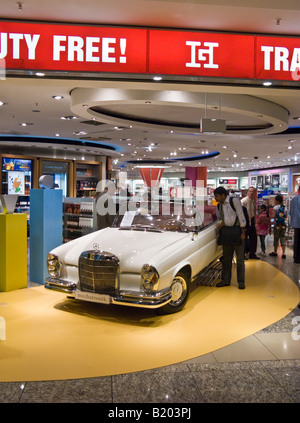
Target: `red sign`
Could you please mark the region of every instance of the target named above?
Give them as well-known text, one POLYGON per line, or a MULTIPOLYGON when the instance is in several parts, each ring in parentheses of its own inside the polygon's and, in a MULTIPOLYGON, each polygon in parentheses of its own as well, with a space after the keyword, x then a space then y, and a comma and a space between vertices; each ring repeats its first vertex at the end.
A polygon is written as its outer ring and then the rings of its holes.
POLYGON ((256 78, 262 79, 291 80, 300 81, 300 38, 266 37, 256 37, 256 78))
POLYGON ((101 27, 95 26, 45 24, 10 22, 0 22, 0 68, 13 69, 93 72, 128 73, 182 75, 227 78, 267 79, 300 81, 300 38, 279 37, 166 30, 101 27))
POLYGON ((164 168, 139 168, 140 173, 146 185, 151 188, 157 187, 164 171, 164 168))
POLYGON ((194 32, 183 31, 151 30, 150 35, 149 58, 149 74, 193 75, 219 77, 254 78, 254 63, 248 59, 254 56, 254 37, 245 35, 222 34, 194 32))
POLYGON ((107 72, 146 73, 147 53, 147 29, 111 28, 92 26, 60 25, 5 22, 0 22, 0 59, 5 59, 5 68, 10 69, 31 69, 99 72, 107 72))

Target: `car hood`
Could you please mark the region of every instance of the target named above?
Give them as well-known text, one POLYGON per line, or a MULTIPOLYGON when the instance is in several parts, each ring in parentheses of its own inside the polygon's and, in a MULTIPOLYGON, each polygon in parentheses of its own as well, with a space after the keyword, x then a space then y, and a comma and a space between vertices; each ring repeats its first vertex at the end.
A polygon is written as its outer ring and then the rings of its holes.
POLYGON ((187 233, 167 232, 135 231, 137 230, 121 230, 117 228, 106 228, 101 230, 69 242, 51 251, 53 254, 57 254, 61 262, 73 266, 77 266, 80 254, 84 251, 97 249, 108 252, 117 256, 120 260, 121 271, 134 270, 135 268, 139 270, 143 264, 147 263, 152 264, 162 260, 168 253, 168 247, 185 239, 191 235, 187 233))

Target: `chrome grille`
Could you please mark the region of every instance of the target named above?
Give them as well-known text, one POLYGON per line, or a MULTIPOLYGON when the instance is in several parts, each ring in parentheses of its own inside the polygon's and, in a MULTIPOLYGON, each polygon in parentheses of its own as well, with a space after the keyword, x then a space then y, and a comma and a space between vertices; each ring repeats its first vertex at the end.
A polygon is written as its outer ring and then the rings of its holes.
POLYGON ((118 289, 119 271, 119 259, 111 253, 93 250, 91 251, 86 251, 81 254, 79 258, 79 274, 80 290, 83 291, 105 294, 110 294, 114 295, 118 289))

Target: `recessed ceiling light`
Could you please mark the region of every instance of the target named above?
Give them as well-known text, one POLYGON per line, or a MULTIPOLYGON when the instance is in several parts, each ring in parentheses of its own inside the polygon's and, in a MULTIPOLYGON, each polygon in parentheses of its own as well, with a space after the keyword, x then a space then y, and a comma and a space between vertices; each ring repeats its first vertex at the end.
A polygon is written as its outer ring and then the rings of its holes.
POLYGON ((77 117, 73 116, 64 116, 60 117, 60 119, 65 120, 70 120, 77 119, 77 117))
POLYGON ((35 75, 41 77, 45 76, 45 73, 41 72, 36 72, 35 75))
POLYGON ((75 135, 87 135, 87 132, 83 131, 76 131, 72 133, 75 135))
POLYGON ((4 105, 4 102, 0 101, 0 106, 4 105))
POLYGON ((58 100, 65 98, 64 97, 60 95, 55 95, 51 97, 55 99, 58 100))
POLYGON ((266 81, 262 84, 265 86, 271 86, 272 84, 272 82, 268 81, 266 81))

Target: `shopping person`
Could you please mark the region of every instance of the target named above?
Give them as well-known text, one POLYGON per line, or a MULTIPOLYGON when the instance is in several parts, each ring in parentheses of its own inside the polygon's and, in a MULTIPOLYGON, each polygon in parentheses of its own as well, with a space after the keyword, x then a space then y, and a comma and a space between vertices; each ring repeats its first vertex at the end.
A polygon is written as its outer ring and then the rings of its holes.
POLYGON ((300 193, 299 195, 293 198, 290 204, 290 218, 291 216, 290 224, 293 229, 294 227, 294 245, 293 247, 294 251, 293 260, 294 258, 294 263, 300 263, 300 193))
POLYGON ((242 205, 247 209, 249 220, 249 227, 246 233, 245 248, 245 253, 248 254, 249 252, 249 259, 260 259, 256 256, 257 242, 257 236, 255 224, 256 214, 256 204, 255 206, 256 189, 253 187, 249 187, 247 194, 248 195, 241 200, 242 205))
POLYGON ((279 244, 279 240, 282 250, 282 258, 285 259, 286 257, 285 251, 286 247, 286 217, 287 217, 285 209, 283 202, 283 197, 280 195, 275 195, 275 205, 273 208, 275 212, 274 223, 274 251, 269 254, 271 256, 277 256, 277 251, 279 244))
POLYGON ((268 215, 267 208, 265 204, 263 204, 258 207, 258 211, 259 211, 256 217, 256 231, 258 236, 260 240, 261 250, 260 254, 264 257, 266 256, 266 250, 265 239, 268 234, 272 235, 271 234, 271 226, 270 219, 268 215))
POLYGON ((218 227, 220 231, 223 226, 234 228, 233 227, 239 224, 240 228, 240 238, 235 245, 223 245, 222 270, 222 280, 215 286, 220 287, 229 286, 231 282, 232 262, 234 253, 236 254, 237 262, 237 280, 239 289, 245 289, 245 275, 244 252, 244 245, 246 221, 240 200, 237 198, 230 198, 225 187, 217 187, 214 192, 215 199, 219 203, 217 209, 218 227))

